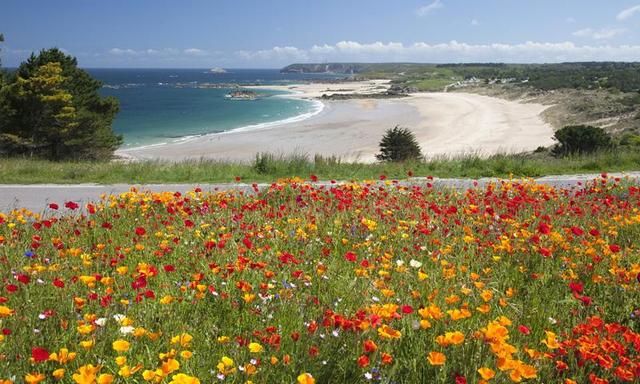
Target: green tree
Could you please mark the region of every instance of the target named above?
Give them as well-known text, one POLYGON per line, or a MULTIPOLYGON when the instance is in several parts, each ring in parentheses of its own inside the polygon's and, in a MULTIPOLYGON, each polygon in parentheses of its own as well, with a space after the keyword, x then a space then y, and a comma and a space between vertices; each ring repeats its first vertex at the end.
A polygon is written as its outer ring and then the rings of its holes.
POLYGON ((554 151, 558 154, 562 154, 587 153, 612 146, 612 142, 611 138, 602 128, 584 125, 578 125, 574 126, 567 126, 555 132, 554 138, 558 143, 554 151))
POLYGON ((14 102, 21 107, 21 113, 25 113, 24 119, 27 124, 22 130, 14 132, 9 130, 0 134, 0 140, 10 152, 19 153, 39 153, 48 158, 58 159, 63 157, 63 151, 68 148, 69 141, 73 139, 75 132, 78 126, 76 111, 72 104, 72 95, 62 88, 62 84, 65 80, 59 63, 47 63, 36 70, 33 76, 27 79, 18 77, 14 83, 6 87, 14 102))
POLYGON ((115 150, 122 142, 122 137, 113 132, 112 123, 119 108, 118 100, 111 98, 102 98, 98 92, 103 83, 94 79, 85 71, 78 68, 76 59, 55 48, 41 51, 37 56, 33 54, 9 78, 0 95, 0 151, 8 155, 30 155, 54 160, 83 159, 103 160, 111 158, 115 150))
POLYGON ((392 129, 387 130, 380 143, 380 153, 375 156, 380 161, 385 161, 398 162, 412 160, 419 160, 422 158, 421 149, 414 135, 409 129, 396 126, 392 129))

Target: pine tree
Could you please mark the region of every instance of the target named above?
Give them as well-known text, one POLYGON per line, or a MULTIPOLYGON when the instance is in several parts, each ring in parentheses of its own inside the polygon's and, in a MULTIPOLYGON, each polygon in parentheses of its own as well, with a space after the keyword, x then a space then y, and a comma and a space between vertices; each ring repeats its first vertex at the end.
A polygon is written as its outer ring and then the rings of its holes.
POLYGON ((33 55, 9 78, 0 95, 0 152, 9 155, 22 155, 35 156, 55 160, 78 159, 109 159, 122 141, 122 137, 114 134, 111 125, 119 108, 117 99, 111 98, 102 98, 98 92, 102 84, 93 78, 85 71, 78 68, 76 59, 55 48, 41 51, 38 55, 33 55))
POLYGON ((72 138, 78 126, 76 111, 72 104, 72 95, 61 88, 65 78, 61 75, 62 71, 59 63, 49 63, 37 68, 33 76, 27 79, 18 77, 15 83, 7 87, 9 93, 13 94, 13 101, 18 103, 21 107, 21 112, 26 114, 23 119, 28 119, 28 124, 19 132, 9 132, 1 134, 2 139, 9 147, 18 152, 43 153, 46 157, 56 159, 63 157, 62 152, 65 148, 68 140, 72 138))
POLYGON ((414 135, 409 129, 396 126, 392 129, 387 130, 380 143, 380 153, 375 156, 380 161, 385 161, 398 162, 412 160, 420 160, 422 156, 420 147, 414 135))

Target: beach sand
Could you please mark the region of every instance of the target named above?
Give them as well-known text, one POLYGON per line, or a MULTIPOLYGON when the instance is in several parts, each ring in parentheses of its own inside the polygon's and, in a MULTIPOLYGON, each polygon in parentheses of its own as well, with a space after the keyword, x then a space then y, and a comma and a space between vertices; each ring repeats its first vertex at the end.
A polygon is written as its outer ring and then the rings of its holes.
MULTIPOLYGON (((175 161, 205 158, 238 161, 249 161, 254 159, 257 153, 266 152, 285 155, 293 153, 310 155, 337 156, 344 160, 367 162, 375 161, 379 142, 386 129, 399 125, 411 129, 415 134, 425 154, 429 157, 445 155, 509 153, 533 150, 538 147, 552 144, 553 128, 541 119, 540 114, 547 106, 509 101, 481 95, 465 93, 419 93, 406 98, 384 99, 364 99, 337 101, 323 101, 325 107, 320 113, 305 120, 251 130, 242 130, 202 136, 187 141, 146 148, 118 150, 119 155, 136 159, 159 159, 175 161)), ((291 86, 276 86, 268 88, 297 92, 290 97, 304 98, 314 98, 326 93, 374 93, 389 85, 385 80, 367 82, 330 84, 306 84, 291 86)))

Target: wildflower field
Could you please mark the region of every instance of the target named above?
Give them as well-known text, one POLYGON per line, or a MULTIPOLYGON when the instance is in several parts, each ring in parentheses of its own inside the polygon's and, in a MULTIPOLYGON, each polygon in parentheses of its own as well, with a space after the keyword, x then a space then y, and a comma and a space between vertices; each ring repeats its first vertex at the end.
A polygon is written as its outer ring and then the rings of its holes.
POLYGON ((20 210, 0 215, 0 383, 267 383, 628 383, 640 380, 640 188, 604 177, 579 188, 562 190, 526 182, 507 181, 467 190, 440 190, 427 184, 404 186, 388 180, 321 187, 301 180, 278 183, 254 193, 193 191, 185 194, 133 191, 84 206, 70 201, 52 202, 42 215, 20 210))

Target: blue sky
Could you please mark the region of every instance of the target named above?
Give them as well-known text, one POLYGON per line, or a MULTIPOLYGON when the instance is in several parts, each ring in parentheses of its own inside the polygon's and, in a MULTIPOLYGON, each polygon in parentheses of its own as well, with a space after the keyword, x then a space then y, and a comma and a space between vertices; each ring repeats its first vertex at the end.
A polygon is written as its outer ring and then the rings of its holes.
POLYGON ((83 67, 190 67, 277 68, 293 62, 353 61, 383 62, 396 61, 431 62, 545 62, 599 60, 640 61, 640 0, 331 0, 55 0, 2 0, 0 7, 0 31, 6 36, 1 55, 3 66, 14 66, 35 50, 56 46, 77 57, 83 67))

